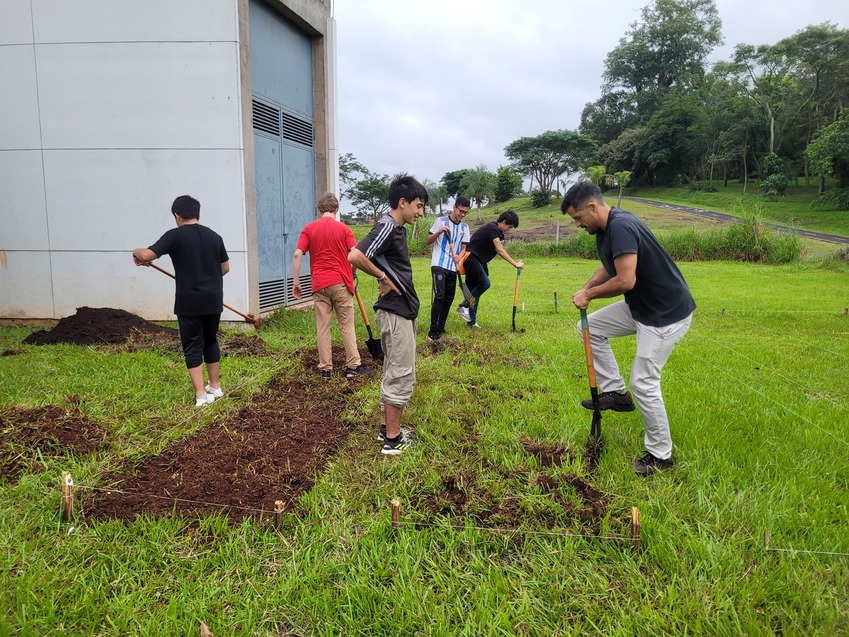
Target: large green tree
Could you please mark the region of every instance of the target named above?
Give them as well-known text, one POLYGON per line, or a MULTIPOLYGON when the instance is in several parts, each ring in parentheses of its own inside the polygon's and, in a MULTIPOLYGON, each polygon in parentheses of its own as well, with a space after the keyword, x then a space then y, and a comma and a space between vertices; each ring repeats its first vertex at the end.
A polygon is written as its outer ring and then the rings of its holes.
POLYGON ((592 139, 575 131, 565 130, 544 132, 536 137, 523 137, 508 144, 504 150, 506 157, 511 160, 511 167, 521 175, 531 177, 541 190, 550 192, 555 181, 560 175, 580 172, 584 167, 594 162, 597 154, 597 145, 592 139))
POLYGON ((450 197, 455 197, 461 194, 461 184, 465 175, 470 169, 459 169, 461 170, 450 171, 444 174, 440 181, 441 184, 445 187, 447 196, 450 197))
POLYGON ((494 192, 494 200, 497 202, 504 202, 516 196, 522 192, 522 180, 521 175, 507 167, 503 166, 499 166, 496 173, 496 184, 494 192))
POLYGON ((716 46, 722 43, 721 22, 714 0, 655 0, 641 10, 641 19, 631 24, 630 29, 606 58, 601 99, 584 107, 581 132, 593 134, 600 143, 609 142, 625 129, 647 121, 664 103, 667 92, 671 90, 686 91, 700 85, 704 76, 707 57, 716 46))
POLYGON ((824 176, 833 175, 837 178, 839 187, 849 187, 849 108, 845 108, 837 121, 821 129, 818 135, 804 151, 810 162, 812 172, 820 177, 820 193, 824 192, 824 176))
POLYGON ((466 170, 462 179, 460 187, 460 193, 476 201, 478 223, 482 223, 481 208, 484 202, 493 198, 496 183, 496 179, 495 175, 487 170, 486 166, 481 164, 474 169, 466 170))

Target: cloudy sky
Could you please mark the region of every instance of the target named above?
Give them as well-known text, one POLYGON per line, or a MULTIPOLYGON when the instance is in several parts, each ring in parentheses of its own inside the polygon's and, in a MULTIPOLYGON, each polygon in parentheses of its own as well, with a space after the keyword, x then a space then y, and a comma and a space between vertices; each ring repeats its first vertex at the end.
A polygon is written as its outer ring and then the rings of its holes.
MULTIPOLYGON (((490 171, 507 164, 502 148, 517 138, 556 129, 577 129, 584 105, 599 98, 604 60, 650 0, 333 0, 337 28, 339 151, 352 153, 372 171, 389 174, 404 170, 421 179, 439 180, 445 172, 485 164, 490 171)), ((829 21, 842 28, 849 28, 849 2, 834 0, 807 0, 801 3, 784 0, 715 0, 723 25, 724 45, 713 53, 712 60, 728 59, 737 43, 771 44, 807 26, 829 21)))

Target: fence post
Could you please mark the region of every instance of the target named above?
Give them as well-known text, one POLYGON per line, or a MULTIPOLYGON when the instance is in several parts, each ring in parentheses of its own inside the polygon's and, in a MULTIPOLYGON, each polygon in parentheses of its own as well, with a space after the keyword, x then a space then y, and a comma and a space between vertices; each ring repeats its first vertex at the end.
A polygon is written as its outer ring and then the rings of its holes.
POLYGON ((275 500, 274 519, 274 524, 275 530, 280 531, 282 524, 282 515, 284 511, 284 502, 281 500, 275 500))
POLYGON ((641 524, 639 511, 637 507, 632 507, 631 511, 632 525, 633 549, 634 551, 638 551, 640 547, 640 536, 641 524))
POLYGON ((62 495, 61 502, 61 521, 68 521, 72 519, 74 515, 73 488, 73 480, 71 474, 64 470, 61 475, 61 491, 62 495))
POLYGON ((397 535, 400 524, 400 506, 398 500, 394 499, 391 502, 391 515, 392 523, 393 535, 397 535))

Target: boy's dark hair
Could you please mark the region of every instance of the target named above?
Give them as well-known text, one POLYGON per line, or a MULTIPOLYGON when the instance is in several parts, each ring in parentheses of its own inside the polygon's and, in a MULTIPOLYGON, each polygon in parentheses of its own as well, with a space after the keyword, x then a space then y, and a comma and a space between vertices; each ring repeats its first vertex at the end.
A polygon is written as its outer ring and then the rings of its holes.
POLYGON ((188 195, 184 195, 176 198, 173 203, 171 209, 172 213, 177 215, 183 219, 199 219, 200 207, 199 201, 188 195))
POLYGON ((509 209, 504 212, 498 217, 497 222, 505 222, 513 228, 517 228, 519 224, 519 219, 517 214, 513 209, 509 209))
POLYGON ((418 198, 426 205, 428 201, 428 194, 424 186, 413 177, 405 173, 399 173, 394 176, 389 188, 389 204, 392 209, 396 209, 401 198, 411 203, 418 198))
POLYGON ((457 196, 459 197, 456 197, 454 205, 457 206, 470 207, 470 201, 467 197, 461 196, 457 196))
POLYGON ((600 188, 591 182, 586 180, 582 180, 574 184, 568 189, 563 198, 561 205, 561 210, 563 214, 567 214, 570 207, 577 211, 586 205, 590 200, 594 200, 599 203, 603 203, 603 197, 600 188))

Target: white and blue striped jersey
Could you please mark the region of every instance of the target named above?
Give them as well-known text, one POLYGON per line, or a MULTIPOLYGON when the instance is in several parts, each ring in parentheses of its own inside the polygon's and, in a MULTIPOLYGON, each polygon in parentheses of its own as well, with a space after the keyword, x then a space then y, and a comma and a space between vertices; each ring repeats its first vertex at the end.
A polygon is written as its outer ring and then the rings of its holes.
POLYGON ((432 266, 440 267, 451 271, 457 271, 451 256, 451 252, 448 245, 449 235, 454 247, 455 254, 459 255, 462 249, 463 244, 468 243, 470 239, 470 234, 469 227, 465 222, 455 223, 447 216, 437 218, 429 231, 430 234, 437 232, 441 228, 446 226, 450 227, 450 231, 446 234, 442 234, 433 244, 432 261, 432 266))

